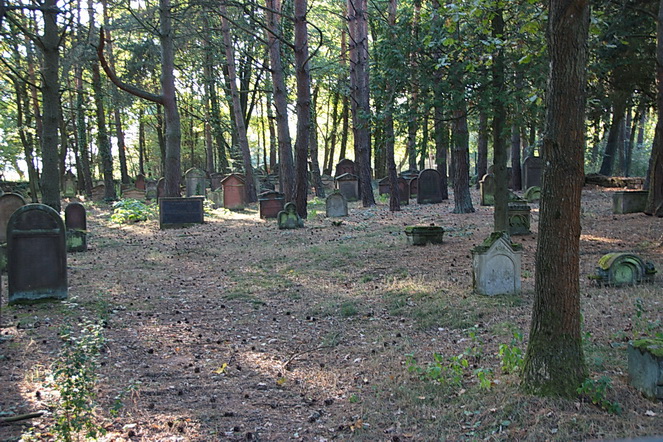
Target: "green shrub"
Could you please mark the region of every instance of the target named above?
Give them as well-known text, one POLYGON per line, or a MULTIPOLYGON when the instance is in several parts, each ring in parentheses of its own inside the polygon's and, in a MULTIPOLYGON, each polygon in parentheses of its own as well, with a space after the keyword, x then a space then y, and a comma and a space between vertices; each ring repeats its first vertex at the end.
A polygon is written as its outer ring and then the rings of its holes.
POLYGON ((156 206, 134 199, 123 199, 113 204, 113 213, 110 218, 114 223, 121 224, 145 221, 155 216, 156 212, 156 206))

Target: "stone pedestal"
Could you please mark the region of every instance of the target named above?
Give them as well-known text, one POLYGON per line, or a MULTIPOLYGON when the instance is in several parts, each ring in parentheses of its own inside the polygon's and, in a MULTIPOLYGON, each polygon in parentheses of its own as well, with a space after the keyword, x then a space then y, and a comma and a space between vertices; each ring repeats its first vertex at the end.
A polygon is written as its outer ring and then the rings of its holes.
POLYGON ((444 228, 439 226, 406 226, 405 231, 408 244, 415 245, 437 244, 441 244, 443 241, 444 228))
POLYGON ((613 213, 617 214, 636 213, 643 212, 645 209, 649 192, 644 190, 632 190, 628 191, 618 191, 613 193, 613 213))
POLYGON ((630 384, 637 389, 645 396, 654 400, 663 400, 663 340, 659 339, 640 339, 629 344, 628 349, 628 379, 630 384))
POLYGON ((267 191, 259 194, 259 211, 261 219, 273 218, 277 218, 279 212, 284 209, 285 199, 285 195, 276 191, 267 191))
POLYGON ((530 208, 526 203, 518 202, 512 202, 508 204, 508 211, 509 233, 511 235, 523 235, 530 234, 530 208))
POLYGON ((511 243, 509 236, 504 232, 495 232, 480 245, 472 249, 473 259, 473 284, 475 291, 479 294, 492 296, 497 295, 518 295, 521 290, 521 246, 511 243))

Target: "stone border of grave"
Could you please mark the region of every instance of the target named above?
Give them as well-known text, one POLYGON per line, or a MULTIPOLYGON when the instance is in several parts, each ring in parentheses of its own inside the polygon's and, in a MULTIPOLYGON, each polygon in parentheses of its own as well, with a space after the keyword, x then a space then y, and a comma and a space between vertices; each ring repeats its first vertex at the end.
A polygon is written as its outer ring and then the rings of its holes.
POLYGON ((192 225, 204 223, 204 197, 161 197, 159 200, 159 229, 178 228, 188 227, 192 225))
POLYGON ((646 397, 653 400, 663 400, 663 339, 656 339, 647 338, 635 340, 629 343, 627 351, 628 359, 628 382, 646 397))
POLYGON ((445 231, 443 227, 431 225, 427 226, 420 226, 414 225, 412 226, 408 226, 404 229, 408 245, 415 245, 438 244, 443 244, 443 236, 445 231))

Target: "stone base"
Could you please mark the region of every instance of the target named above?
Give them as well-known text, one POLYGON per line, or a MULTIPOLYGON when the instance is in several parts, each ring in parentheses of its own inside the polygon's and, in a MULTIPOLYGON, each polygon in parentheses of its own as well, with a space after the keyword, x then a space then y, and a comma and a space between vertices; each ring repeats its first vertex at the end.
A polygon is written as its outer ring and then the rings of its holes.
POLYGON ((87 235, 85 231, 71 229, 66 231, 67 252, 83 252, 87 251, 87 235))
POLYGON ((444 228, 437 226, 408 226, 405 230, 408 244, 415 245, 425 245, 429 243, 434 244, 441 244, 443 241, 444 228))
POLYGON ((645 209, 649 192, 644 190, 632 190, 630 191, 618 191, 613 193, 613 214, 622 214, 643 212, 645 209))
POLYGON ((641 339, 630 343, 628 347, 628 379, 630 384, 637 389, 645 396, 653 400, 663 400, 663 340, 658 339, 641 339))

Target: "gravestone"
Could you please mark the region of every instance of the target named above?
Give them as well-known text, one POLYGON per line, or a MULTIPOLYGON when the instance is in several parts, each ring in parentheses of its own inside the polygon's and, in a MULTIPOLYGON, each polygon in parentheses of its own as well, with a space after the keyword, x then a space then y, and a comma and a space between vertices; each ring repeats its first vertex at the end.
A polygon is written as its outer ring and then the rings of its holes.
POLYGON ((414 177, 409 179, 408 178, 408 182, 410 190, 410 197, 415 198, 417 199, 419 182, 418 177, 414 177))
POLYGON ((508 212, 509 234, 512 235, 523 235, 530 234, 530 207, 524 202, 508 202, 508 212))
POLYGON ((104 199, 105 195, 105 184, 101 183, 98 184, 92 188, 92 195, 91 197, 93 201, 101 201, 104 199))
POLYGON ((160 198, 164 197, 165 193, 165 187, 166 183, 164 177, 160 177, 156 184, 156 196, 157 202, 158 202, 160 198))
POLYGON ((522 247, 511 242, 508 234, 501 232, 494 232, 480 245, 472 249, 473 261, 473 284, 475 291, 479 294, 491 296, 500 295, 516 295, 520 293, 521 287, 521 263, 522 247))
POLYGON ((146 192, 142 190, 135 188, 130 188, 122 191, 122 198, 127 199, 145 200, 146 192))
POLYGON ((325 174, 321 176, 321 180, 323 185, 323 187, 326 193, 330 193, 333 192, 334 188, 334 178, 329 175, 325 174))
POLYGON ((285 205, 284 210, 278 213, 277 220, 279 229, 293 229, 305 227, 303 221, 297 213, 296 206, 293 202, 289 202, 285 205))
POLYGON ((346 199, 349 202, 357 201, 359 197, 358 178, 356 175, 349 173, 345 173, 336 177, 335 181, 336 183, 336 188, 346 199))
POLYGON ((65 209, 65 222, 66 232, 67 252, 82 252, 87 251, 87 238, 86 215, 86 211, 84 206, 78 202, 74 202, 67 205, 65 209))
POLYGON ((195 224, 202 224, 204 221, 204 211, 203 207, 204 197, 161 197, 159 200, 159 224, 161 229, 186 227, 195 224))
POLYGON ((493 173, 488 173, 479 181, 480 187, 480 205, 487 206, 494 206, 494 198, 496 187, 495 177, 493 173))
POLYGON ((390 193, 390 181, 388 175, 387 177, 383 178, 378 181, 378 189, 379 195, 389 195, 390 193))
POLYGON ((528 156, 523 160, 522 171, 522 186, 526 189, 533 186, 541 186, 541 180, 543 168, 543 163, 541 157, 535 156, 528 156))
POLYGON ((212 190, 207 192, 207 199, 211 200, 213 205, 213 208, 216 209, 223 207, 223 192, 222 188, 217 188, 217 190, 212 190))
POLYGON ((9 221, 7 231, 9 304, 30 303, 46 300, 59 300, 66 299, 68 294, 66 254, 65 226, 59 214, 51 207, 41 204, 28 204, 16 210, 9 221))
POLYGON ((646 397, 652 400, 663 400, 663 340, 659 339, 639 339, 629 343, 628 350, 628 382, 646 397))
POLYGON ((147 180, 145 183, 145 199, 148 200, 156 200, 158 197, 158 181, 152 180, 147 180))
POLYGON ((207 183, 207 179, 206 174, 203 170, 196 168, 191 168, 186 171, 184 176, 185 180, 186 190, 186 197, 199 196, 204 196, 206 191, 207 183))
POLYGON ((536 202, 540 200, 541 196, 541 188, 538 186, 531 186, 525 191, 524 196, 527 202, 536 202))
POLYGON ((139 173, 136 177, 135 182, 135 188, 141 190, 146 191, 146 180, 144 175, 139 173))
POLYGON ((358 172, 356 164, 354 161, 347 159, 341 159, 337 164, 335 169, 335 173, 334 177, 337 178, 342 175, 347 174, 358 175, 358 172))
POLYGON ((77 190, 77 184, 76 177, 71 171, 67 171, 63 179, 63 197, 68 198, 75 197, 77 190))
POLYGON ((210 187, 212 191, 215 191, 221 188, 221 181, 225 178, 224 174, 214 172, 210 174, 210 187))
POLYGON ((242 210, 246 205, 245 182, 244 176, 237 174, 230 174, 221 181, 221 183, 223 190, 223 202, 225 208, 231 210, 242 210))
POLYGON ((627 191, 617 191, 613 193, 613 214, 623 214, 644 212, 647 202, 649 191, 645 190, 629 190, 627 191))
POLYGON ((348 207, 346 198, 339 191, 335 191, 326 198, 326 217, 341 217, 348 216, 348 207))
POLYGON ((10 218, 15 211, 26 204, 25 200, 21 195, 14 193, 6 193, 0 196, 0 243, 5 243, 7 240, 7 226, 10 218))
POLYGON ((613 286, 636 285, 638 284, 652 282, 657 272, 653 263, 643 260, 637 255, 630 253, 620 253, 616 252, 607 254, 601 257, 598 262, 597 274, 589 277, 599 283, 613 286))
POLYGON ((398 186, 399 194, 399 201, 401 205, 408 205, 410 197, 410 186, 408 180, 402 177, 399 177, 397 182, 398 186))
POLYGON ((440 173, 434 169, 426 169, 420 172, 418 181, 417 204, 434 204, 441 203, 443 200, 442 196, 441 177, 440 173))
POLYGON ((285 195, 279 192, 272 190, 270 190, 260 193, 258 200, 259 204, 260 219, 277 218, 279 212, 284 210, 285 199, 285 195))
POLYGON ((431 226, 406 226, 405 231, 406 237, 408 244, 414 245, 439 244, 443 243, 444 228, 439 226, 429 225, 431 226))

